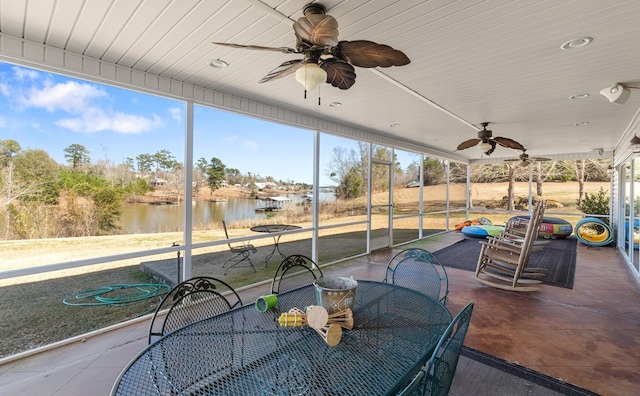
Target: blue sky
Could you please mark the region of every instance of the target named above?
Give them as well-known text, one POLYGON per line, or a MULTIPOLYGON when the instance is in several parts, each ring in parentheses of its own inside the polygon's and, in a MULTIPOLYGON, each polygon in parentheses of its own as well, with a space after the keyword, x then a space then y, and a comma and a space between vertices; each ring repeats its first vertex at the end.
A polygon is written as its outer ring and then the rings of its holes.
MULTIPOLYGON (((184 163, 184 120, 185 106, 183 102, 136 92, 0 62, 0 140, 12 139, 17 141, 23 149, 44 149, 56 162, 65 163, 64 149, 74 143, 84 145, 89 151, 92 162, 107 160, 116 164, 122 163, 127 157, 135 158, 138 154, 153 154, 161 150, 169 150, 179 162, 184 163)), ((313 135, 311 131, 286 126, 196 105, 194 127, 194 159, 217 157, 228 167, 237 168, 244 174, 250 172, 264 177, 271 176, 278 180, 312 183, 312 153, 313 135)), ((326 149, 321 156, 321 185, 334 184, 324 175, 323 166, 331 160, 332 151, 326 149)), ((333 140, 342 145, 346 140, 323 134, 323 147, 330 147, 333 140)), ((410 164, 402 163, 403 168, 410 164)))

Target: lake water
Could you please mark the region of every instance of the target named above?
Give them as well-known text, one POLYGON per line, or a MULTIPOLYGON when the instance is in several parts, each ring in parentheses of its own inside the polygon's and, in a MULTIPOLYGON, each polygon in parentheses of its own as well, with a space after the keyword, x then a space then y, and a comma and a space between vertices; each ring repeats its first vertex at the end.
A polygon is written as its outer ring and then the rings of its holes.
MULTIPOLYGON (((159 205, 144 203, 129 203, 124 205, 123 212, 120 219, 120 225, 125 232, 129 234, 182 231, 183 227, 184 201, 177 204, 159 205)), ((191 205, 193 213, 193 228, 202 228, 215 222, 220 227, 223 219, 228 222, 247 219, 263 219, 268 216, 264 213, 257 213, 256 208, 264 207, 265 201, 247 198, 228 198, 226 202, 211 202, 204 200, 193 201, 191 205)), ((286 197, 292 200, 290 204, 300 203, 305 199, 301 196, 291 194, 286 197)), ((333 193, 320 193, 320 200, 333 200, 333 193)))

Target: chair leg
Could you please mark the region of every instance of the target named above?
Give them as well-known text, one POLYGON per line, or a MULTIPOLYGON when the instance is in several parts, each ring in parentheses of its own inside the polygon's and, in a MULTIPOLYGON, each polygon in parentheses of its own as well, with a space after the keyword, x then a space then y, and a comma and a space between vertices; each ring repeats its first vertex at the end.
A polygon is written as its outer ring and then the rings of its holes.
POLYGON ((226 275, 229 269, 237 266, 241 263, 246 260, 254 271, 257 272, 255 267, 250 257, 250 251, 244 251, 246 252, 241 252, 237 254, 228 260, 223 264, 222 268, 225 268, 224 275, 226 275), (227 267, 228 263, 230 265, 227 267))

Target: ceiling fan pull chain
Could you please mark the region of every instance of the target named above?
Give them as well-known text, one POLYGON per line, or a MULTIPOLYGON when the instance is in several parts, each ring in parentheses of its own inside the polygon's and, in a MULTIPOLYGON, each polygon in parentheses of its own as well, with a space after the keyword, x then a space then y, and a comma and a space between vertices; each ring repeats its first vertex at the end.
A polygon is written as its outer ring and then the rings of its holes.
POLYGON ((304 99, 307 99, 307 91, 305 88, 304 93, 304 99))
POLYGON ((319 107, 321 105, 321 101, 320 86, 318 86, 318 103, 319 107))

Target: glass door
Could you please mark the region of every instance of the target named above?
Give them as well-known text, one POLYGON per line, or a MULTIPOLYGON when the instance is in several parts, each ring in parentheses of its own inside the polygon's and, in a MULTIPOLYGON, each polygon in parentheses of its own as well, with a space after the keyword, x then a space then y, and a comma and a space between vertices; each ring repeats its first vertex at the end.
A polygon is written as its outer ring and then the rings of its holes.
POLYGON ((391 161, 392 151, 386 148, 374 146, 372 152, 370 193, 371 197, 370 224, 369 245, 371 251, 387 248, 391 246, 392 236, 392 220, 393 216, 392 191, 390 187, 392 183, 391 161))

